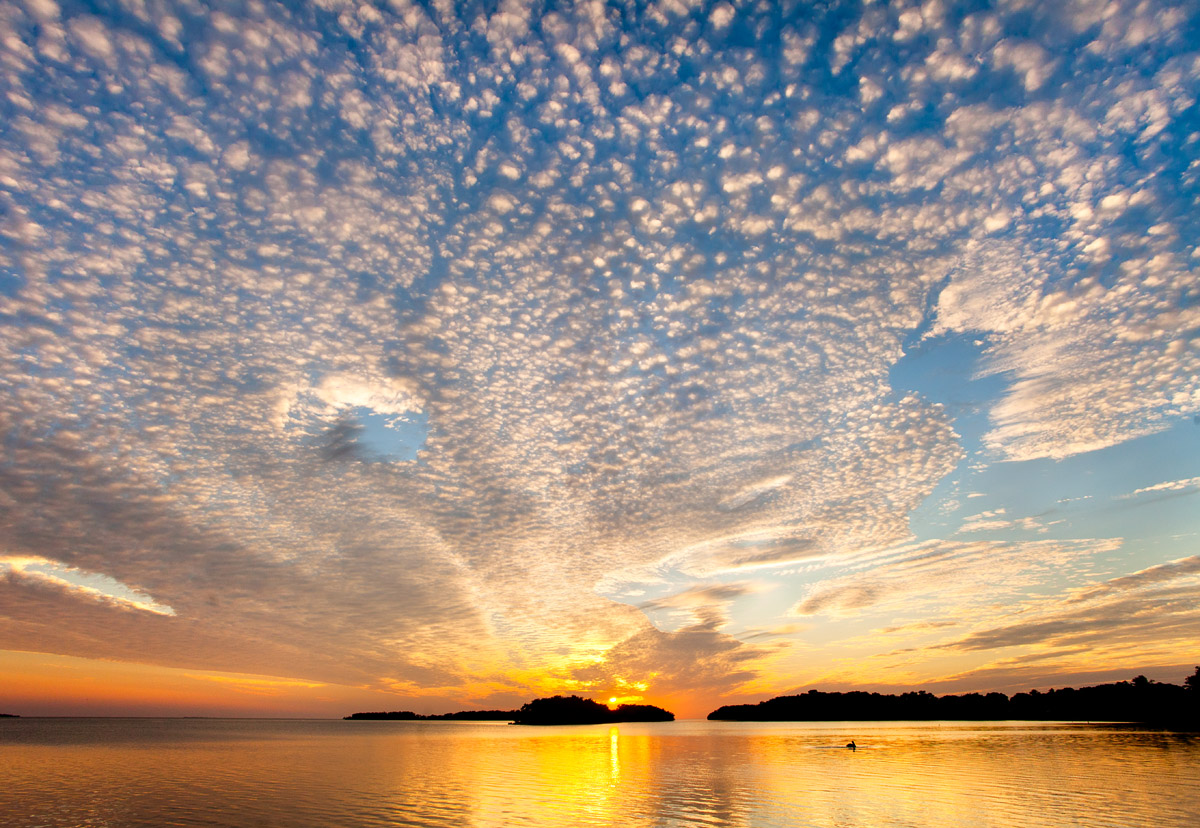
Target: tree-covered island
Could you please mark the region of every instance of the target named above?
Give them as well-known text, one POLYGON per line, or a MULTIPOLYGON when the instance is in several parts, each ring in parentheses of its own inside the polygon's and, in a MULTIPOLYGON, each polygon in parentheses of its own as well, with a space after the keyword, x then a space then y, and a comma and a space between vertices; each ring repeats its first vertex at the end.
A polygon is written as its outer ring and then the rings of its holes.
POLYGON ((843 692, 824 692, 813 689, 803 694, 773 698, 759 703, 722 706, 708 715, 708 720, 755 721, 871 721, 996 720, 1131 722, 1158 724, 1195 730, 1200 724, 1200 668, 1181 685, 1153 682, 1140 675, 1129 681, 1079 688, 1066 688, 1018 693, 1010 697, 1000 692, 937 696, 922 690, 895 695, 859 691, 843 692))
POLYGON ((592 700, 572 695, 537 699, 525 704, 517 711, 513 720, 515 724, 532 725, 608 724, 628 722, 651 722, 674 721, 674 713, 652 705, 622 704, 613 710, 592 700))

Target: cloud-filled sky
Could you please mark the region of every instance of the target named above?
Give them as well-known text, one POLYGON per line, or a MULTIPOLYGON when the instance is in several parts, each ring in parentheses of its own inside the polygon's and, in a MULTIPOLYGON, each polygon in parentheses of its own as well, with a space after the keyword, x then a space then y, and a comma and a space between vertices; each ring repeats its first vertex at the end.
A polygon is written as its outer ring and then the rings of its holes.
POLYGON ((422 711, 507 706, 554 691, 662 703, 685 715, 807 687, 1006 689, 1136 674, 1179 681, 1200 656, 1200 10, 1194 2, 827 3, 641 2, 219 2, 2 0, 0 14, 0 658, 9 679, 6 707, 56 693, 86 713, 119 670, 142 671, 113 694, 132 708, 185 675, 248 709, 335 713, 351 699, 422 711))

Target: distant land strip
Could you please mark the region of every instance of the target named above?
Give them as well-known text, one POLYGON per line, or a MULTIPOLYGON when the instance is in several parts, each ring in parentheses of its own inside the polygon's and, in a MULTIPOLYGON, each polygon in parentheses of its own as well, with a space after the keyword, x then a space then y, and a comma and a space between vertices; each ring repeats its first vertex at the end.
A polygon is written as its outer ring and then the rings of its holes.
MULTIPOLYGON (((862 691, 826 692, 813 689, 802 694, 776 697, 754 704, 725 705, 708 714, 707 720, 744 721, 997 721, 1009 720, 1121 722, 1159 724, 1175 728, 1200 729, 1200 666, 1179 685, 1152 681, 1140 675, 1132 680, 1086 687, 1023 691, 1010 697, 1000 692, 937 696, 923 690, 896 695, 862 691)), ((674 721, 674 714, 654 705, 623 704, 614 709, 580 696, 557 696, 532 700, 517 710, 464 711, 424 715, 410 711, 362 712, 346 716, 346 720, 402 720, 506 721, 528 725, 562 725, 674 721)))
POLYGON ((859 691, 823 692, 814 689, 800 695, 782 696, 754 704, 724 705, 708 715, 709 720, 744 721, 875 721, 998 720, 1132 722, 1195 728, 1200 725, 1200 666, 1182 685, 1155 682, 1138 675, 1133 680, 1095 686, 1023 692, 1010 697, 998 692, 940 696, 921 691, 892 695, 859 691))
POLYGON ((405 721, 428 720, 490 721, 507 721, 524 725, 566 725, 641 722, 674 721, 674 714, 661 708, 650 705, 624 704, 612 709, 592 700, 574 696, 556 696, 532 700, 517 710, 461 711, 454 713, 424 715, 409 711, 377 712, 361 712, 342 717, 346 720, 396 720, 405 721))
POLYGON ((346 720, 443 720, 480 721, 512 721, 516 711, 492 710, 482 711, 461 711, 450 713, 424 715, 409 711, 373 712, 358 712, 342 718, 346 720))

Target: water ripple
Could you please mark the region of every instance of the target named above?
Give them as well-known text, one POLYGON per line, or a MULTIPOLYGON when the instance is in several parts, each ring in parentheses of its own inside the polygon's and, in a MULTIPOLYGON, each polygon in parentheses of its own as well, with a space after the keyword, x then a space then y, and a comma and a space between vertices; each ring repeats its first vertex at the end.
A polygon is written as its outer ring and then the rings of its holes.
POLYGON ((688 722, 601 727, 535 729, 464 723, 122 720, 22 720, 0 724, 0 813, 11 828, 179 826, 345 826, 351 828, 477 826, 694 826, 936 828, 967 826, 1026 828, 1030 823, 1092 827, 1143 825, 1178 828, 1200 823, 1200 801, 1180 792, 1200 790, 1200 742, 1190 737, 1144 731, 1063 725, 819 725, 688 722), (853 753, 841 747, 852 737, 863 747, 853 753))

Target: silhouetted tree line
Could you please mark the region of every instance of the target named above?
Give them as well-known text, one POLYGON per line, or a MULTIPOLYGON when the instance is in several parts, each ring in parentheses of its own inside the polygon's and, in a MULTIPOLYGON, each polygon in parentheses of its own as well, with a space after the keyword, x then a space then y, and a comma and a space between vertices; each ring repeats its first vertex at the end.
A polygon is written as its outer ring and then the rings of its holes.
POLYGON ((475 721, 511 721, 514 717, 516 711, 490 710, 483 711, 460 711, 452 713, 423 715, 410 711, 372 712, 360 712, 344 717, 345 720, 452 720, 475 721))
POLYGON ((523 705, 516 713, 513 723, 528 725, 595 724, 605 723, 674 721, 674 714, 652 705, 623 704, 612 710, 592 700, 574 696, 556 696, 548 698, 537 699, 523 705))
POLYGON ((1039 720, 1141 722, 1195 727, 1200 721, 1200 666, 1196 671, 1180 685, 1154 682, 1140 675, 1129 681, 1079 688, 1066 688, 1018 693, 1011 698, 1000 692, 937 696, 922 690, 894 695, 858 691, 846 692, 824 692, 812 690, 800 695, 776 697, 756 704, 726 705, 707 715, 709 720, 766 721, 965 720, 1039 720))
POLYGON ((674 714, 652 705, 623 704, 613 710, 594 701, 576 696, 555 696, 550 698, 537 699, 525 704, 518 710, 462 711, 454 713, 424 715, 409 711, 375 712, 360 712, 344 717, 345 720, 394 720, 405 721, 428 720, 503 721, 529 725, 589 724, 631 722, 674 721, 674 714))

